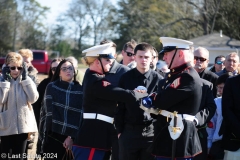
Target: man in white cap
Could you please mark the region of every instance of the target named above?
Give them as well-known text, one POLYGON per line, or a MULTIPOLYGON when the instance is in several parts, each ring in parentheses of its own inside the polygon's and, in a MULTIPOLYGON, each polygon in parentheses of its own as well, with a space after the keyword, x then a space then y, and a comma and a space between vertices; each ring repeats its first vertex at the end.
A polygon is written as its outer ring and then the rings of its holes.
POLYGON ((159 54, 164 54, 163 59, 168 65, 170 72, 166 75, 166 79, 159 81, 158 94, 152 97, 154 109, 159 110, 154 130, 155 131, 153 144, 151 150, 152 154, 156 156, 157 160, 166 160, 170 159, 179 160, 192 160, 192 158, 201 152, 201 146, 195 125, 196 121, 195 116, 198 111, 200 106, 202 93, 201 80, 198 74, 191 65, 192 57, 190 47, 193 43, 185 40, 167 37, 161 37, 160 40, 163 46, 163 50, 159 54))
POLYGON ((94 159, 103 160, 110 156, 109 155, 111 148, 111 139, 113 128, 113 119, 114 113, 116 106, 116 101, 128 102, 131 101, 136 101, 140 98, 145 96, 148 94, 140 93, 135 91, 125 90, 121 88, 113 86, 105 77, 104 73, 107 73, 110 69, 113 62, 109 59, 113 59, 112 53, 114 50, 111 43, 106 43, 108 44, 98 45, 82 51, 86 54, 84 58, 85 63, 89 66, 89 71, 85 74, 83 82, 83 119, 81 129, 78 134, 75 138, 74 144, 72 149, 74 154, 75 159, 94 159))

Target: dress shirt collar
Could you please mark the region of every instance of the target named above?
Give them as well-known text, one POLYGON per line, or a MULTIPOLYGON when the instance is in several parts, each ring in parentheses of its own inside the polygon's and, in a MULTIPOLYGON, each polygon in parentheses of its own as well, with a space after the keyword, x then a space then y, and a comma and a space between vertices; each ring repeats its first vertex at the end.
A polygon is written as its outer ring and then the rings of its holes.
POLYGON ((137 77, 141 76, 145 76, 143 77, 148 78, 151 74, 152 70, 150 69, 146 72, 143 74, 136 69, 138 68, 132 68, 135 70, 135 74, 137 77))

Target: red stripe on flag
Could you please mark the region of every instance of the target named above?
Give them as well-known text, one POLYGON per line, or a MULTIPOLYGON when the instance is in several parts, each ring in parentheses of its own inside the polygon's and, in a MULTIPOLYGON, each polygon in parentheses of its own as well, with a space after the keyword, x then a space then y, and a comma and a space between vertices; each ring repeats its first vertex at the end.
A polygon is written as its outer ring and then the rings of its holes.
POLYGON ((94 152, 95 152, 95 148, 91 148, 91 149, 88 160, 93 160, 94 152))

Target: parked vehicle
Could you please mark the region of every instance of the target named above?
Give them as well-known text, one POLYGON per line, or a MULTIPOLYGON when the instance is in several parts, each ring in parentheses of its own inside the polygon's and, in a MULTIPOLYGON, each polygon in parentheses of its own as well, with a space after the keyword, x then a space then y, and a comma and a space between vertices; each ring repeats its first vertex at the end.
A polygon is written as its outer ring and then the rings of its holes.
MULTIPOLYGON (((48 74, 49 69, 51 64, 51 60, 49 58, 48 52, 44 50, 32 50, 33 54, 33 59, 32 63, 33 65, 38 71, 40 73, 48 74)), ((5 57, 1 57, 0 60, 0 67, 2 68, 3 63, 4 65, 5 57)))

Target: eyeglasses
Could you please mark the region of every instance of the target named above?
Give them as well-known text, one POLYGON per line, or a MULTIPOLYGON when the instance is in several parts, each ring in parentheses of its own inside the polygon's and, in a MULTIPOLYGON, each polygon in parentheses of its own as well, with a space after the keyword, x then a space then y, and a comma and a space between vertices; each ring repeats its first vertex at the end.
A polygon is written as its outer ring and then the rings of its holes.
POLYGON ((207 60, 206 58, 194 56, 195 61, 196 60, 201 60, 199 61, 203 62, 207 60))
POLYGON ((126 52, 128 57, 136 56, 135 55, 135 54, 130 52, 124 51, 126 52))
POLYGON ((51 70, 55 72, 57 67, 52 67, 51 70))
POLYGON ((12 70, 16 70, 17 67, 18 70, 22 70, 23 68, 24 67, 20 67, 12 66, 13 67, 8 67, 12 70))
POLYGON ((222 61, 218 61, 214 64, 222 65, 224 62, 222 61))
POLYGON ((73 67, 63 67, 60 69, 64 72, 68 71, 66 70, 73 71, 73 67))

